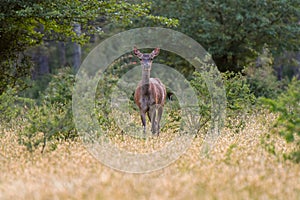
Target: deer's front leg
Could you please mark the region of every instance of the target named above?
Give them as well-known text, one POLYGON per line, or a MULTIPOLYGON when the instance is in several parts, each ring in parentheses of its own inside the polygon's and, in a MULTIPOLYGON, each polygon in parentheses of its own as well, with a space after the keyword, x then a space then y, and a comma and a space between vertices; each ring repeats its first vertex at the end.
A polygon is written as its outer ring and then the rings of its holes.
POLYGON ((141 111, 140 114, 143 126, 143 133, 146 134, 146 121, 145 112, 141 111))
POLYGON ((157 124, 158 126, 157 116, 157 112, 156 105, 152 105, 149 110, 151 121, 150 119, 151 123, 151 128, 152 134, 154 134, 158 133, 158 132, 157 128, 158 130, 157 124))

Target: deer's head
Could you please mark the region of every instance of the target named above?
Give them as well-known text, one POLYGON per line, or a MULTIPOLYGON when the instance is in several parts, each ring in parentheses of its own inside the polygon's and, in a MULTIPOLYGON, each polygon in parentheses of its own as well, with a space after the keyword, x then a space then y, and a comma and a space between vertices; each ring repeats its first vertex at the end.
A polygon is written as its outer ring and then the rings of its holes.
POLYGON ((134 48, 134 53, 140 60, 140 62, 143 68, 143 70, 151 70, 152 62, 153 58, 158 55, 160 50, 159 48, 155 48, 151 53, 144 53, 144 54, 139 51, 135 46, 134 48))

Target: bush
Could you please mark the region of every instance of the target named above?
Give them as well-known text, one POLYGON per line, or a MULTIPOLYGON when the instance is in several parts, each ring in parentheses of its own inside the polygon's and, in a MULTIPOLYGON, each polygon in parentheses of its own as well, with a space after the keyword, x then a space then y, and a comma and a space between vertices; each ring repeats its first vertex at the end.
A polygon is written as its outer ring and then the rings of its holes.
MULTIPOLYGON (((106 131, 109 129, 118 129, 114 119, 109 115, 112 111, 110 104, 111 104, 111 96, 115 87, 116 87, 119 80, 127 71, 133 68, 136 64, 136 58, 131 55, 131 53, 127 53, 113 62, 103 73, 103 77, 99 80, 98 85, 95 96, 96 96, 96 112, 98 121, 101 128, 106 131)), ((134 108, 133 98, 133 94, 127 94, 130 98, 132 104, 130 105, 134 108)))
POLYGON ((15 123, 13 123, 20 120, 18 119, 25 115, 26 110, 35 102, 31 99, 18 96, 18 92, 17 92, 16 88, 7 88, 0 96, 0 114, 1 112, 0 118, 1 124, 5 124, 7 128, 11 128, 15 123))
MULTIPOLYGON (((60 103, 56 103, 50 104, 47 102, 45 102, 41 105, 34 105, 28 112, 26 116, 27 124, 24 128, 20 135, 19 140, 20 143, 26 146, 29 151, 33 151, 42 144, 43 145, 42 149, 42 153, 46 145, 46 141, 51 141, 49 142, 71 139, 77 136, 75 130, 72 120, 71 110, 70 106, 63 108, 60 103)), ((51 147, 52 149, 56 147, 54 142, 51 147)))
POLYGON ((38 77, 33 81, 30 79, 27 80, 26 83, 28 87, 24 90, 19 93, 19 97, 20 96, 36 100, 38 100, 42 97, 41 96, 48 86, 48 85, 51 80, 52 76, 49 74, 45 75, 43 75, 38 77))
POLYGON ((272 132, 280 133, 279 134, 284 137, 286 141, 291 143, 295 143, 297 148, 294 152, 287 156, 289 158, 299 163, 300 161, 300 81, 294 78, 288 86, 287 91, 282 93, 277 99, 261 98, 260 101, 270 109, 270 111, 274 112, 278 114, 278 118, 273 126, 272 132))
POLYGON ((252 91, 251 92, 250 86, 247 81, 247 78, 240 73, 227 72, 223 74, 224 80, 224 86, 226 90, 227 104, 227 127, 235 130, 235 132, 238 132, 245 127, 246 122, 247 118, 246 118, 248 114, 252 112, 253 106, 256 102, 256 98, 252 91))
MULTIPOLYGON (((236 118, 240 118, 242 114, 248 113, 251 109, 253 104, 255 103, 256 99, 252 92, 251 92, 245 76, 240 73, 235 74, 232 72, 227 72, 222 74, 224 87, 226 91, 227 105, 227 113, 226 111, 227 117, 227 122, 226 127, 234 128, 238 131, 246 122, 238 119, 239 123, 235 123, 233 119, 236 118)), ((196 89, 198 97, 200 111, 201 117, 202 115, 202 120, 200 124, 204 125, 210 120, 211 110, 211 104, 210 95, 207 88, 203 78, 202 78, 200 73, 196 72, 195 71, 193 79, 191 82, 192 86, 196 89)))
POLYGON ((233 114, 237 115, 240 112, 250 111, 250 110, 255 103, 256 99, 254 95, 251 91, 250 86, 247 82, 247 78, 240 73, 226 72, 227 73, 223 73, 224 82, 224 86, 226 90, 227 101, 228 115, 233 114))
POLYGON ((0 119, 1 123, 9 122, 11 119, 16 118, 21 111, 21 107, 17 105, 18 98, 16 90, 11 88, 7 88, 5 92, 3 92, 0 96, 0 113, 1 111, 0 119))
POLYGON ((283 82, 278 81, 273 68, 274 62, 274 60, 268 48, 266 47, 265 47, 262 54, 260 55, 255 63, 251 63, 244 71, 246 73, 248 82, 250 87, 250 89, 254 94, 257 97, 262 97, 273 98, 277 96, 281 92, 282 84, 283 82))
POLYGON ((206 125, 207 123, 211 118, 211 101, 209 92, 205 82, 203 78, 199 72, 194 72, 192 80, 190 82, 192 87, 195 88, 196 93, 198 97, 199 106, 200 114, 201 118, 199 124, 200 122, 200 127, 202 127, 206 125))
MULTIPOLYGON (((70 68, 64 68, 58 72, 58 74, 52 76, 50 81, 45 91, 41 91, 38 101, 36 99, 31 105, 28 110, 23 117, 26 119, 26 124, 23 130, 20 134, 20 143, 24 144, 28 149, 28 150, 32 151, 37 148, 41 144, 43 144, 42 152, 44 149, 47 141, 57 141, 61 140, 72 139, 77 136, 74 125, 72 115, 72 90, 75 78, 70 68)), ((51 147, 54 148, 55 144, 51 147)))

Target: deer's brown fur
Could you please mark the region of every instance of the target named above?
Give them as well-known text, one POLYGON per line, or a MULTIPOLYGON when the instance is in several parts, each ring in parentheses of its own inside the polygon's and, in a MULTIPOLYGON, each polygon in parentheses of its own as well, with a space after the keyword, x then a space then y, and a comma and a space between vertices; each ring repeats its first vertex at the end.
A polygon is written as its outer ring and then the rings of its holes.
POLYGON ((145 115, 147 114, 149 119, 151 123, 151 130, 153 134, 159 134, 160 128, 160 122, 166 97, 166 89, 162 82, 157 78, 150 78, 150 73, 152 65, 152 59, 160 53, 158 47, 149 54, 143 54, 138 50, 134 47, 134 52, 137 57, 141 60, 142 70, 142 79, 139 83, 136 89, 134 97, 135 102, 139 108, 142 122, 144 129, 144 134, 146 130, 146 119, 145 115))

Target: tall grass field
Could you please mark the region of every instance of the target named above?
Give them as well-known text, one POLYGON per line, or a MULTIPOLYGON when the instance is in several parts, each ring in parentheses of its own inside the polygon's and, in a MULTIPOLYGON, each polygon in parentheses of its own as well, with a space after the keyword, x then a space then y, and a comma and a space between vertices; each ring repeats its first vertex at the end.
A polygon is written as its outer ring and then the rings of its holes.
MULTIPOLYGON (((287 159, 282 158, 284 154, 293 151, 296 147, 277 135, 268 133, 271 125, 276 117, 269 113, 260 112, 247 117, 245 128, 237 134, 231 129, 225 128, 210 153, 204 157, 201 153, 202 137, 195 137, 191 146, 177 161, 162 169, 151 173, 139 174, 133 174, 120 172, 105 166, 91 155, 85 148, 82 142, 78 139, 58 143, 55 150, 50 150, 50 146, 46 147, 42 155, 40 151, 41 145, 31 152, 18 142, 17 132, 23 128, 17 125, 9 129, 1 127, 0 144, 0 200, 17 199, 129 199, 235 199, 300 199, 300 165, 287 159)), ((131 143, 130 137, 126 137, 124 142, 130 147, 131 143)), ((168 135, 161 133, 162 140, 168 135)))

